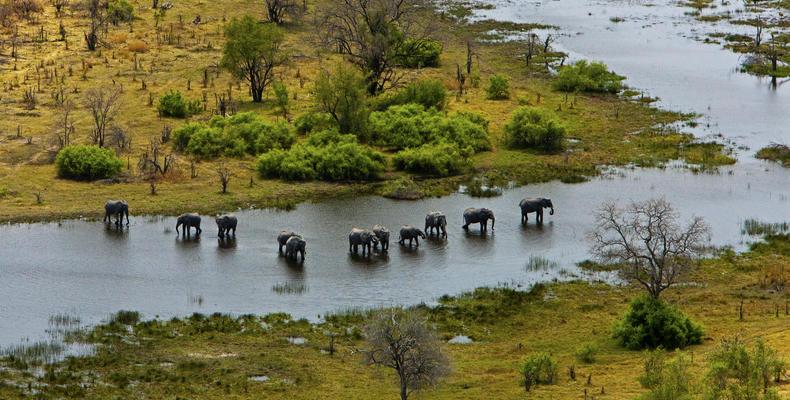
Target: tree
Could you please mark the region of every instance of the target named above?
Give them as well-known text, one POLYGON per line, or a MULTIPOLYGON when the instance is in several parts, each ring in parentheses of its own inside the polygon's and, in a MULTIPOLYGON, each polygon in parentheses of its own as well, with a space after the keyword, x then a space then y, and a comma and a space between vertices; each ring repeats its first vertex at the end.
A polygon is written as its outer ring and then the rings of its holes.
POLYGON ((67 98, 57 102, 57 109, 58 111, 55 126, 55 132, 58 148, 61 149, 71 144, 71 138, 74 132, 74 119, 73 112, 75 108, 75 105, 73 100, 67 98))
POLYGON ((280 50, 280 45, 283 39, 283 32, 275 24, 260 24, 256 19, 249 15, 245 15, 241 20, 234 19, 227 25, 226 32, 227 40, 220 65, 237 78, 246 80, 250 86, 250 91, 254 102, 261 102, 264 89, 274 80, 274 68, 285 62, 286 58, 280 50))
POLYGON ((90 23, 89 31, 84 33, 85 40, 89 51, 94 51, 98 45, 102 42, 101 34, 105 31, 105 26, 108 19, 107 14, 108 4, 106 0, 87 0, 85 4, 89 13, 91 22, 90 23))
POLYGON ((265 0, 266 11, 270 22, 280 25, 285 22, 285 17, 298 18, 304 10, 302 8, 295 0, 265 0))
POLYGON ((120 101, 121 89, 114 87, 104 87, 100 88, 94 88, 90 89, 86 92, 84 105, 90 112, 94 123, 93 136, 94 145, 98 143, 99 147, 104 147, 106 135, 108 131, 108 128, 116 116, 121 105, 120 101))
POLYGON ((231 178, 234 175, 231 169, 228 165, 224 163, 220 163, 216 169, 220 183, 221 187, 221 193, 227 193, 227 187, 231 178))
POLYGON ((369 348, 362 350, 354 350, 364 356, 364 361, 370 364, 391 368, 398 374, 401 400, 406 400, 410 394, 423 388, 437 384, 438 380, 449 373, 449 362, 444 354, 435 331, 428 328, 426 320, 415 311, 396 309, 390 309, 381 311, 373 315, 364 329, 369 348))
POLYGON ((663 199, 653 199, 642 202, 634 202, 626 209, 620 208, 613 202, 603 204, 596 215, 596 225, 590 236, 592 243, 592 252, 604 261, 620 264, 623 272, 643 286, 652 297, 658 298, 661 292, 673 285, 680 274, 690 269, 695 259, 705 253, 703 242, 709 239, 710 231, 708 226, 701 217, 694 217, 686 228, 681 228, 678 223, 678 215, 673 209, 670 203, 663 199))
POLYGON ((319 111, 327 113, 334 119, 341 133, 353 133, 362 141, 366 141, 368 134, 367 123, 368 125, 369 107, 368 100, 365 90, 365 83, 362 77, 354 71, 338 64, 333 73, 324 70, 320 72, 315 83, 315 101, 319 111))
POLYGON ((779 399, 776 389, 771 387, 772 383, 779 381, 786 371, 785 364, 779 357, 776 350, 766 346, 761 339, 757 339, 752 349, 748 349, 736 336, 735 340, 723 340, 718 347, 711 352, 708 371, 705 377, 706 388, 704 398, 712 400, 769 400, 779 399))
MULTIPOLYGON (((368 93, 374 95, 397 84, 403 76, 395 70, 398 61, 419 55, 420 50, 428 35, 428 30, 420 26, 418 15, 420 11, 426 12, 430 10, 430 4, 421 0, 331 0, 323 3, 323 7, 319 9, 317 25, 320 39, 326 46, 348 56, 351 62, 361 69, 366 79, 368 93)), ((429 17, 421 19, 425 21, 430 21, 429 17)))

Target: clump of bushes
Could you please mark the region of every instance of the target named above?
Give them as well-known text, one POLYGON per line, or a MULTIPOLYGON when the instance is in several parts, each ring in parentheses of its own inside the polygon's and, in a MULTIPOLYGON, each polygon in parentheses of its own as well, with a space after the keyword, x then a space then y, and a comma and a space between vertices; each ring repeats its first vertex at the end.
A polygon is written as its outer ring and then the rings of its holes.
POLYGON ((391 106, 412 103, 420 104, 426 109, 434 108, 438 110, 443 109, 447 101, 447 90, 440 81, 433 79, 427 79, 410 83, 407 87, 395 94, 384 98, 379 102, 378 106, 379 110, 385 110, 391 106))
POLYGON ((119 174, 124 164, 122 160, 115 155, 114 151, 96 146, 78 145, 64 147, 57 155, 55 159, 55 165, 59 176, 65 178, 80 180, 88 180, 112 178, 119 174))
POLYGON ((576 353, 576 356, 578 360, 584 363, 594 363, 597 351, 597 347, 590 343, 586 343, 579 348, 576 353))
POLYGON ((666 351, 659 348, 649 353, 644 365, 644 373, 637 378, 641 385, 649 390, 637 399, 640 400, 680 400, 691 399, 689 372, 690 362, 683 354, 679 354, 675 360, 671 361, 666 361, 666 351))
POLYGON ((386 146, 393 146, 399 149, 415 148, 428 143, 448 142, 457 144, 462 149, 471 148, 474 153, 492 148, 488 137, 487 126, 488 122, 481 116, 470 112, 457 112, 445 118, 437 111, 433 109, 427 110, 420 104, 405 104, 391 107, 385 111, 372 113, 370 117, 370 126, 374 134, 375 143, 386 146))
POLYGON ((674 306, 669 305, 661 299, 646 295, 642 295, 631 302, 629 310, 624 316, 622 320, 615 322, 613 337, 621 346, 634 350, 662 347, 668 349, 682 348, 689 345, 701 343, 704 332, 701 326, 693 322, 674 306))
POLYGON ((199 100, 189 101, 183 98, 180 92, 171 90, 170 92, 159 98, 157 110, 161 116, 169 117, 184 118, 190 115, 200 113, 199 100))
POLYGON ((557 362, 553 360, 549 354, 543 353, 538 354, 533 354, 526 356, 520 370, 522 377, 522 383, 527 391, 538 384, 553 384, 557 383, 557 376, 558 366, 557 362))
POLYGON ((134 39, 135 40, 130 40, 127 45, 129 50, 129 51, 139 53, 144 53, 148 51, 149 47, 147 43, 146 42, 142 40, 134 39))
POLYGON ((330 181, 367 180, 376 178, 384 170, 386 161, 383 155, 366 146, 360 145, 353 134, 341 135, 336 131, 330 130, 311 135, 307 142, 292 146, 290 150, 274 149, 260 156, 255 166, 260 175, 265 178, 275 178, 294 181, 307 181, 316 179, 330 181))
POLYGON ((212 158, 221 156, 232 157, 241 157, 246 154, 255 155, 267 152, 273 149, 289 149, 296 139, 290 126, 284 120, 273 125, 252 112, 235 115, 227 118, 214 115, 207 125, 202 123, 192 123, 186 124, 174 130, 172 134, 173 143, 177 150, 207 158, 212 158))
POLYGON ((403 52, 410 54, 407 56, 401 56, 396 59, 397 63, 407 68, 428 67, 439 67, 439 57, 443 49, 442 44, 436 40, 426 39, 408 39, 403 42, 402 46, 406 51, 403 52))
POLYGON ((514 111, 509 122, 505 125, 504 129, 507 134, 507 141, 509 146, 515 148, 533 148, 548 152, 561 150, 563 146, 563 140, 565 132, 565 127, 560 123, 553 119, 547 111, 540 109, 527 106, 522 106, 514 111))
POLYGON ((509 88, 510 78, 504 75, 500 74, 496 74, 489 78, 489 86, 485 89, 487 94, 487 98, 491 100, 497 100, 508 99, 510 95, 509 88))
POLYGON ((333 126, 335 121, 329 113, 309 112, 301 115, 294 119, 294 126, 298 134, 306 134, 315 131, 319 131, 327 129, 333 126))
POLYGON ((466 169, 471 165, 468 159, 472 152, 471 148, 461 149, 456 143, 444 142, 425 144, 419 147, 402 150, 393 157, 393 162, 396 169, 417 173, 425 173, 438 176, 446 176, 456 174, 466 169))
POLYGON ((134 20, 134 9, 133 5, 126 0, 116 0, 108 3, 107 8, 108 12, 108 16, 111 22, 116 25, 120 22, 128 22, 134 20))
POLYGON ((588 63, 582 59, 574 64, 563 67, 557 75, 556 80, 552 83, 552 87, 556 90, 567 92, 587 92, 610 93, 616 93, 622 90, 622 81, 626 78, 609 71, 606 65, 600 62, 588 63))

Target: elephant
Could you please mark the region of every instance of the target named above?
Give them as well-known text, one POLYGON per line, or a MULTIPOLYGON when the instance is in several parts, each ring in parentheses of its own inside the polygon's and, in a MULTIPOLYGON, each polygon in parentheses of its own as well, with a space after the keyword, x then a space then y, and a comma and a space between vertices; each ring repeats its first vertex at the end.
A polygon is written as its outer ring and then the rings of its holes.
POLYGON ((352 228, 348 236, 349 240, 349 252, 357 253, 359 244, 362 246, 362 255, 365 256, 367 251, 367 255, 370 255, 372 247, 375 243, 377 245, 379 241, 375 234, 371 231, 357 228, 352 228))
MULTIPOLYGON (((389 245, 389 241, 390 233, 388 229, 381 225, 377 224, 373 226, 372 231, 378 240, 381 245, 382 251, 388 251, 389 245)), ((378 243, 374 244, 374 248, 378 248, 378 243)))
POLYGON ((407 225, 403 225, 400 230, 400 238, 399 242, 401 245, 405 244, 405 240, 408 239, 409 241, 409 247, 411 247, 413 239, 416 243, 416 247, 419 247, 419 237, 426 238, 425 234, 418 228, 407 225))
POLYGON ((187 213, 179 216, 177 220, 176 230, 179 234, 179 227, 183 226, 183 234, 189 236, 192 226, 196 228, 196 235, 200 235, 202 231, 201 227, 200 229, 201 218, 198 214, 194 213, 187 213))
POLYGON ((218 237, 225 237, 225 234, 229 236, 232 229, 234 238, 235 234, 237 225, 237 219, 235 215, 231 214, 226 214, 214 218, 218 228, 218 237))
POLYGON ((121 200, 108 200, 105 204, 105 215, 103 221, 108 222, 112 222, 112 217, 115 216, 116 218, 115 224, 121 226, 124 214, 126 215, 127 225, 129 225, 129 216, 128 205, 125 201, 121 200))
POLYGON ((435 229, 437 234, 445 237, 447 236, 446 229, 446 216, 442 213, 438 211, 431 211, 426 215, 425 220, 425 230, 424 230, 427 235, 433 235, 434 229, 435 229))
POLYGON ((549 215, 554 215, 554 210, 552 202, 550 199, 542 198, 523 198, 519 204, 521 211, 521 223, 526 224, 528 220, 528 214, 534 212, 536 213, 536 220, 538 224, 543 224, 543 208, 550 208, 550 212, 549 215))
POLYGON ((283 253, 283 246, 286 246, 288 239, 293 236, 299 236, 299 235, 293 232, 287 231, 281 231, 278 236, 277 239, 279 246, 279 253, 283 253))
POLYGON ((302 262, 305 258, 306 248, 306 241, 302 237, 297 235, 293 235, 287 240, 286 244, 286 248, 285 257, 297 261, 297 257, 300 253, 302 262))
POLYGON ((462 227, 463 229, 468 230, 468 226, 473 223, 479 223, 480 225, 481 232, 487 231, 487 225, 488 219, 491 219, 491 227, 492 231, 494 230, 495 218, 492 210, 485 208, 467 208, 463 214, 464 224, 462 227))

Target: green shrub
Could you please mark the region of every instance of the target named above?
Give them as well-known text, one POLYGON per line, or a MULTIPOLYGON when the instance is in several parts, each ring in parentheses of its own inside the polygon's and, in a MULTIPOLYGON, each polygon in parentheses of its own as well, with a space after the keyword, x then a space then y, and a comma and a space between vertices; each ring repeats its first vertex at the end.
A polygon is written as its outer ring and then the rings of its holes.
POLYGON ((313 131, 326 129, 335 126, 333 118, 328 113, 322 113, 311 112, 303 114, 294 119, 294 125, 298 134, 306 134, 313 131))
POLYGON ((369 140, 368 129, 368 119, 370 112, 366 80, 354 69, 346 67, 340 62, 333 72, 322 71, 316 79, 314 89, 314 100, 319 111, 329 114, 334 121, 335 125, 341 133, 348 133, 356 135, 362 143, 369 140))
POLYGON ((168 94, 166 94, 159 98, 159 102, 157 108, 159 115, 169 117, 183 118, 200 112, 199 101, 200 100, 188 101, 183 98, 180 92, 171 90, 168 94))
POLYGON ((133 5, 126 0, 117 0, 111 1, 107 4, 108 16, 111 22, 116 25, 120 22, 131 22, 134 18, 134 9, 133 5))
POLYGON ((600 62, 587 63, 586 61, 582 60, 574 64, 563 67, 557 75, 556 80, 552 83, 552 87, 556 90, 567 92, 585 92, 616 93, 622 90, 622 82, 625 78, 607 70, 607 66, 600 62))
POLYGON ((488 122, 482 117, 474 113, 459 111, 446 118, 434 109, 426 110, 423 106, 416 104, 405 104, 391 107, 385 111, 372 113, 370 117, 370 127, 373 132, 376 143, 401 149, 418 147, 428 143, 451 142, 464 149, 471 147, 474 152, 489 150, 491 146, 488 136, 487 127, 488 122))
POLYGON ((500 74, 496 74, 489 78, 489 86, 485 89, 487 94, 487 98, 491 100, 495 100, 508 99, 510 95, 509 90, 510 78, 506 76, 500 74))
POLYGON ((690 391, 689 368, 690 364, 687 358, 683 355, 679 354, 676 359, 670 362, 666 362, 666 354, 664 350, 659 348, 649 353, 644 365, 644 373, 637 378, 641 385, 649 390, 637 399, 642 400, 686 400, 691 399, 690 391))
POLYGON ((405 149, 397 153, 393 158, 394 165, 396 169, 417 173, 422 173, 439 176, 446 176, 456 174, 468 168, 470 164, 467 157, 473 153, 471 149, 461 150, 456 143, 441 142, 439 143, 429 143, 416 148, 405 149))
POLYGON ((428 67, 439 67, 440 55, 443 49, 442 43, 429 39, 407 39, 402 44, 403 49, 402 53, 408 54, 408 56, 403 56, 397 57, 396 62, 402 66, 409 68, 428 67))
POLYGON ((563 146, 562 142, 565 134, 565 127, 560 123, 554 120, 549 113, 541 109, 526 106, 522 106, 514 111, 509 122, 505 125, 504 129, 507 134, 507 141, 510 147, 517 148, 534 148, 545 151, 556 151, 561 150, 563 146))
POLYGON ((557 383, 557 373, 558 367, 557 362, 551 359, 550 355, 543 353, 539 354, 533 354, 526 356, 520 370, 522 377, 522 384, 528 392, 536 384, 553 384, 557 383))
MULTIPOLYGON (((382 154, 358 143, 354 135, 342 135, 338 134, 321 145, 306 143, 295 145, 288 151, 277 149, 268 152, 260 156, 255 167, 263 178, 276 178, 295 181, 306 181, 316 179, 331 181, 364 180, 375 179, 384 169, 386 160, 382 154)), ((330 133, 326 137, 333 137, 330 133)))
POLYGON ((701 343, 704 332, 701 326, 693 322, 674 306, 670 306, 662 300, 646 295, 642 295, 631 302, 629 311, 625 314, 622 320, 616 322, 613 331, 613 336, 621 346, 634 350, 648 348, 656 348, 660 346, 669 349, 682 348, 689 345, 701 343))
POLYGON ((384 110, 394 105, 401 105, 411 103, 421 104, 426 109, 433 107, 439 110, 443 109, 447 101, 447 90, 439 80, 428 79, 410 83, 407 87, 395 94, 387 97, 384 97, 379 101, 377 109, 384 110))
POLYGON ((597 347, 590 343, 586 343, 579 348, 576 353, 576 356, 578 360, 584 363, 595 363, 595 358, 597 351, 597 347))
POLYGON ((172 134, 172 140, 177 150, 207 158, 212 158, 221 156, 232 157, 241 157, 246 154, 255 155, 267 152, 273 149, 287 149, 291 147, 296 139, 290 125, 283 121, 273 124, 269 123, 253 112, 247 112, 228 117, 214 116, 207 125, 202 123, 192 123, 186 124, 174 130, 172 134))
POLYGON ((752 349, 748 349, 743 343, 737 340, 723 342, 709 355, 709 367, 705 377, 705 399, 715 400, 738 399, 772 400, 781 398, 777 395, 775 388, 769 387, 779 381, 786 371, 785 364, 779 357, 777 351, 766 346, 762 339, 757 339, 752 349))
POLYGON ((273 83, 272 82, 272 86, 275 97, 275 104, 281 111, 284 117, 287 117, 289 109, 289 98, 287 89, 283 82, 278 81, 273 83))
POLYGON ((76 145, 74 146, 66 146, 56 155, 55 164, 59 176, 65 178, 81 180, 88 180, 110 178, 118 175, 124 164, 122 160, 111 150, 101 148, 97 146, 76 145))

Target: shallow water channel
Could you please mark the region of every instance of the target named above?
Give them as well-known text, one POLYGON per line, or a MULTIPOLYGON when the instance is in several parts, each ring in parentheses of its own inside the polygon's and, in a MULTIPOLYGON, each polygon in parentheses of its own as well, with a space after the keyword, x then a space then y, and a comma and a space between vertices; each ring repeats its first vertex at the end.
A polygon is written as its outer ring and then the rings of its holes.
POLYGON ((717 27, 701 24, 682 14, 686 10, 667 2, 642 3, 577 0, 514 2, 494 1, 499 10, 482 10, 481 14, 501 19, 552 24, 562 28, 556 45, 576 58, 602 60, 618 73, 628 76, 627 83, 661 99, 660 106, 704 114, 698 135, 719 134, 754 150, 739 153, 739 163, 716 174, 696 175, 684 169, 622 170, 579 184, 544 183, 508 190, 499 198, 473 199, 461 194, 412 202, 370 197, 301 204, 292 212, 268 210, 237 211, 240 221, 236 242, 220 243, 211 219, 203 220, 204 234, 197 240, 181 240, 174 231, 175 218, 134 217, 130 228, 119 231, 94 221, 65 221, 61 223, 0 225, 0 345, 44 338, 50 316, 65 313, 78 316, 84 324, 97 323, 120 309, 139 310, 148 318, 188 314, 192 312, 268 313, 281 311, 313 319, 326 312, 357 307, 428 302, 444 294, 455 294, 485 285, 523 284, 582 275, 574 264, 589 257, 585 235, 592 225, 592 210, 606 200, 640 200, 664 195, 686 216, 701 215, 713 226, 713 244, 742 247, 746 238, 740 234, 744 219, 753 218, 771 222, 790 220, 790 171, 751 159, 753 151, 772 142, 788 142, 789 100, 782 88, 771 90, 767 81, 737 73, 738 56, 692 38, 717 27), (370 227, 379 222, 395 233, 389 254, 364 258, 348 254, 346 234, 352 226, 370 227), (396 242, 400 224, 422 225, 426 211, 442 210, 449 216, 448 240, 425 240, 418 249, 402 248, 396 242), (524 196, 551 197, 557 210, 540 228, 531 220, 527 227, 520 226, 517 202, 524 196), (302 233, 309 244, 305 265, 287 262, 277 254, 276 235, 282 228, 302 233), (487 235, 461 231, 461 211, 470 206, 493 208, 497 216, 496 231, 487 235), (546 270, 528 270, 525 266, 534 255, 557 263, 546 270), (608 19, 614 16, 626 19, 616 24, 608 19))

